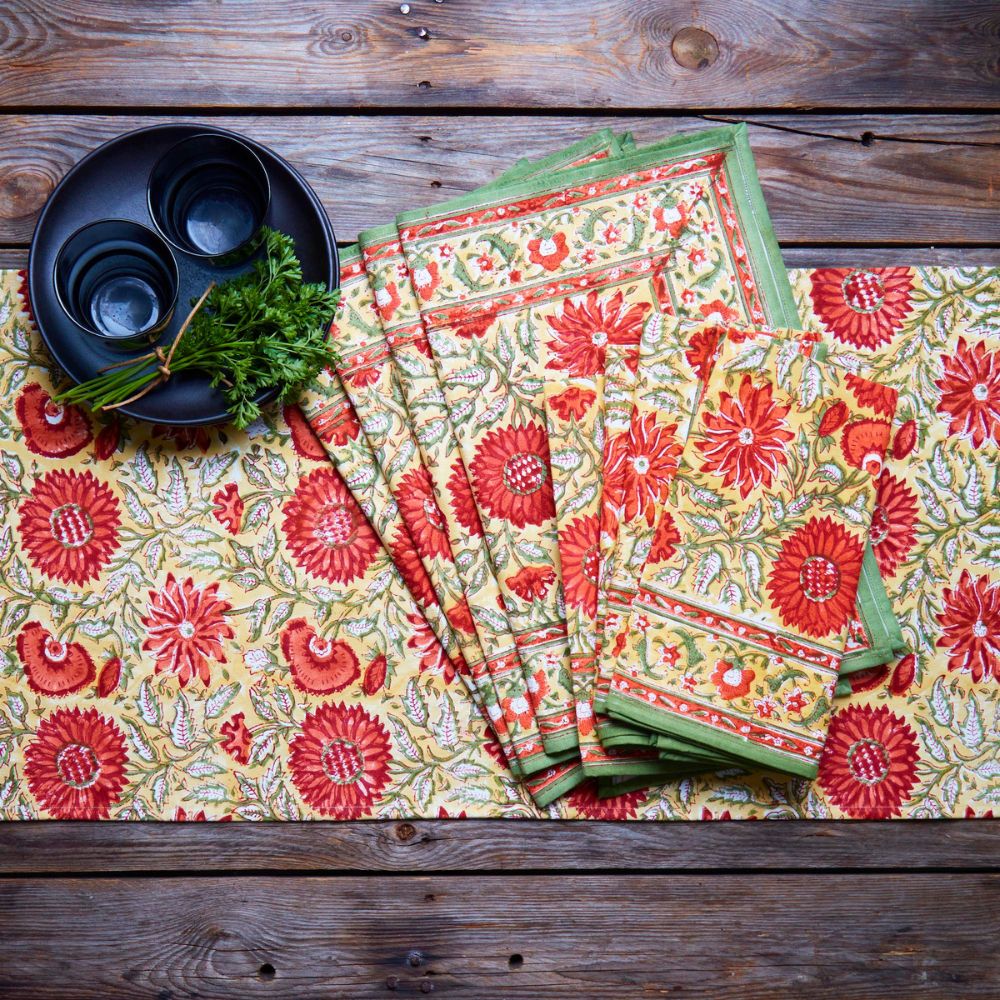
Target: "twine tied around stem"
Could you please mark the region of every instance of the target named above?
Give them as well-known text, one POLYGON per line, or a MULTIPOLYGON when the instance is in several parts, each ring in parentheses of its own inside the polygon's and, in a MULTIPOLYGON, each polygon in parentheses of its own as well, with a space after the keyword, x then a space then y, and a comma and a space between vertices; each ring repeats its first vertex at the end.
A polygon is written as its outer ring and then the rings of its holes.
POLYGON ((102 374, 115 369, 134 364, 138 361, 157 361, 158 377, 131 396, 117 403, 99 407, 103 410, 114 410, 138 400, 157 387, 165 383, 171 376, 170 364, 177 348, 195 316, 201 308, 215 285, 214 280, 207 287, 190 311, 180 328, 167 353, 159 345, 147 354, 137 359, 128 359, 99 369, 102 374))

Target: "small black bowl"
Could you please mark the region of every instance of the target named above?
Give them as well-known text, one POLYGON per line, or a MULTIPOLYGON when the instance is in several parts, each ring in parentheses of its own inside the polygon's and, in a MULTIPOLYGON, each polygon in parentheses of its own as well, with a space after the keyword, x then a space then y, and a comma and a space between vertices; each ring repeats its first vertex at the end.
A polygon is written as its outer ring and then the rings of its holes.
MULTIPOLYGON (((95 336, 85 335, 57 301, 53 279, 55 260, 62 243, 79 228, 98 219, 119 218, 150 225, 147 183, 156 162, 172 147, 186 138, 206 133, 228 136, 248 145, 266 167, 271 194, 267 225, 291 235, 307 281, 337 287, 339 264, 333 230, 318 198, 300 174, 274 151, 250 138, 202 123, 178 124, 154 125, 116 137, 76 163, 56 187, 39 216, 32 241, 28 269, 29 293, 37 327, 52 357, 74 382, 86 381, 123 356, 95 336)), ((116 411, 122 415, 163 425, 190 426, 224 423, 231 417, 221 389, 211 387, 209 373, 185 370, 141 398, 116 411)), ((187 313, 186 305, 199 297, 212 280, 218 284, 248 269, 249 262, 227 269, 203 258, 183 253, 174 253, 180 276, 179 307, 156 343, 168 349, 187 313)), ((256 400, 263 406, 277 395, 276 388, 262 392, 256 400)))
POLYGON ((76 230, 61 246, 56 259, 53 277, 56 295, 63 309, 78 327, 114 349, 129 350, 145 348, 170 324, 178 298, 179 274, 175 259, 165 241, 149 228, 130 220, 112 219, 89 223, 76 230))
POLYGON ((208 133, 200 133, 181 140, 161 156, 151 171, 147 192, 150 216, 162 236, 178 251, 224 267, 243 262, 260 246, 271 197, 269 177, 261 159, 246 144, 231 136, 208 133))

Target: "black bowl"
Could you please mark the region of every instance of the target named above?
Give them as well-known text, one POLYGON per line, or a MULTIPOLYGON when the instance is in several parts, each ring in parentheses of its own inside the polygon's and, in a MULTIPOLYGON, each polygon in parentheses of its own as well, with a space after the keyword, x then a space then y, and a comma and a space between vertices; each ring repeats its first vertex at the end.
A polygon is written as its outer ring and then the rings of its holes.
MULTIPOLYGON (((272 192, 266 224, 291 235, 307 281, 335 288, 339 280, 339 263, 333 231, 323 208, 312 189, 295 169, 267 147, 227 130, 204 125, 168 124, 140 129, 111 140, 85 157, 66 174, 44 206, 35 228, 29 258, 29 294, 37 326, 52 357, 75 383, 95 377, 101 368, 122 360, 123 353, 82 332, 59 305, 53 282, 54 265, 60 246, 72 233, 88 223, 107 218, 129 219, 151 227, 146 187, 152 167, 164 152, 181 140, 205 132, 238 138, 255 152, 267 170, 272 192)), ((222 393, 210 387, 208 377, 197 372, 182 372, 117 413, 163 425, 192 426, 222 423, 231 419, 222 393)), ((253 260, 228 268, 175 251, 180 279, 178 309, 157 343, 169 346, 188 312, 190 301, 199 297, 211 281, 219 283, 250 268, 253 260)), ((264 405, 276 396, 277 389, 260 394, 256 400, 264 405)))

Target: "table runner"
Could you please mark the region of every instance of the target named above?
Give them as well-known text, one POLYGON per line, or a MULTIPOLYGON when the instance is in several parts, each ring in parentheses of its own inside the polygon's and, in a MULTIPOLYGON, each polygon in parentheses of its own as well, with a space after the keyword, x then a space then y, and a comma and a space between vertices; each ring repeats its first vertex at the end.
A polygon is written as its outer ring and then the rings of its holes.
POLYGON ((365 532, 367 567, 348 584, 314 577, 306 566, 331 574, 295 544, 296 527, 322 496, 338 495, 347 525, 352 511, 295 407, 269 417, 246 433, 148 427, 51 406, 50 367, 21 298, 22 276, 4 271, 0 296, 0 389, 14 402, 2 415, 3 528, 0 532, 3 653, 0 710, 0 800, 5 818, 72 816, 235 819, 458 815, 634 818, 926 817, 992 814, 1000 798, 997 719, 1000 684, 1000 519, 995 502, 1000 423, 1000 273, 997 269, 895 268, 879 270, 820 269, 792 271, 795 299, 806 328, 820 333, 833 358, 898 390, 901 417, 879 485, 872 542, 912 655, 852 678, 853 694, 838 702, 816 782, 729 770, 601 799, 590 782, 544 811, 537 810, 492 755, 497 753, 431 635, 408 620, 421 618, 382 550, 365 532), (43 527, 84 543, 58 561, 43 527), (68 735, 77 749, 58 761, 45 759, 45 747, 68 735), (336 797, 308 779, 329 772, 348 779, 336 797), (354 776, 351 749, 372 747, 370 773, 354 776), (335 736, 343 752, 317 759, 318 734, 335 736), (57 794, 60 769, 80 788, 75 798, 57 794), (253 569, 261 556, 277 569, 268 581, 253 569), (376 633, 370 619, 381 616, 388 627, 376 633))

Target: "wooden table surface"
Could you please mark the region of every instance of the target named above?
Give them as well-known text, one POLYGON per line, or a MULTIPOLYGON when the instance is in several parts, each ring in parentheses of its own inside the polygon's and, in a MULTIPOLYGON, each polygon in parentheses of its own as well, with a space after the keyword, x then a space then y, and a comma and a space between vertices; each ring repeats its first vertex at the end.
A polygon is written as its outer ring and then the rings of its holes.
MULTIPOLYGON (((354 0, 147 0, 142 5, 95 0, 6 0, 0 8, 0 266, 23 266, 36 213, 72 162, 105 139, 142 124, 179 119, 225 123, 271 145, 299 166, 324 201, 340 240, 350 243, 358 230, 488 181, 518 157, 539 155, 606 125, 633 130, 640 142, 718 122, 747 120, 769 208, 789 265, 929 263, 983 264, 1000 262, 999 10, 994 0, 696 0, 512 0, 490 3, 467 0, 354 0)), ((362 997, 427 994, 474 998, 701 996, 916 997, 1000 996, 1000 884, 997 822, 624 824, 461 821, 318 824, 8 824, 0 826, 0 996, 5 998, 362 997)))

